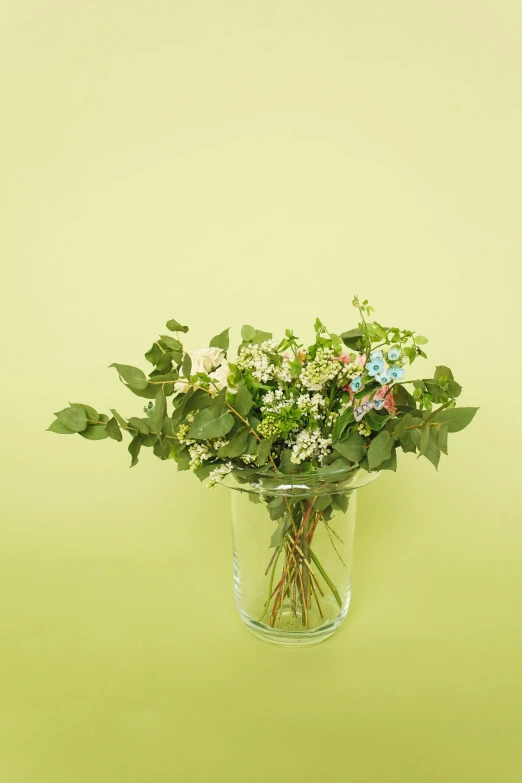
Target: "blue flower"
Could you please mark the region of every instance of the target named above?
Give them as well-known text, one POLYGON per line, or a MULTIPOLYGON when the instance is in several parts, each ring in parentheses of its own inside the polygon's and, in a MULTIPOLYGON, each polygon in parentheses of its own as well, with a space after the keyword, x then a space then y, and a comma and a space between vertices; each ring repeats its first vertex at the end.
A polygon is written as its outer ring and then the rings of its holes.
POLYGON ((359 377, 354 378, 350 384, 350 387, 353 392, 358 392, 362 387, 362 381, 361 376, 357 376, 359 377))
POLYGON ((370 376, 375 376, 381 372, 384 368, 384 363, 382 357, 372 357, 368 363, 366 364, 366 368, 370 376))
POLYGON ((389 374, 393 380, 398 381, 403 379, 405 375, 405 371, 404 368, 397 366, 393 367, 389 367, 389 374))
POLYGON ((375 350, 370 353, 370 361, 377 359, 383 360, 383 352, 380 350, 375 350))
POLYGON ((392 378, 391 373, 388 371, 384 371, 380 373, 375 375, 375 380, 383 385, 388 384, 389 384, 392 378))
POLYGON ((396 361, 400 358, 401 354, 401 351, 395 346, 394 346, 389 349, 387 356, 389 361, 396 361))

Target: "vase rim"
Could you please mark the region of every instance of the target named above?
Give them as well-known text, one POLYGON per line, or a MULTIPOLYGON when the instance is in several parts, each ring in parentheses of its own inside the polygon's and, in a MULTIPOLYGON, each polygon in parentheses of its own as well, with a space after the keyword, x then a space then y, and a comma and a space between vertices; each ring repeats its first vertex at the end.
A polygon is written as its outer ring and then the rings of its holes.
POLYGON ((306 473, 300 473, 286 474, 278 472, 269 472, 261 468, 235 468, 221 479, 219 483, 230 489, 254 494, 303 495, 345 494, 369 484, 378 478, 380 471, 368 471, 358 467, 329 472, 318 470, 306 473))

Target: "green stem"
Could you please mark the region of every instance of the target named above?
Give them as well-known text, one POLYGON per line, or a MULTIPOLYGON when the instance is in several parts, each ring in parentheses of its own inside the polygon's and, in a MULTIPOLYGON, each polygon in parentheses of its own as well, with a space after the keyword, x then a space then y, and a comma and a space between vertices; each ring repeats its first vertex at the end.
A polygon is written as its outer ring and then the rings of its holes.
POLYGON ((283 547, 282 543, 278 548, 273 564, 271 572, 267 601, 265 603, 264 610, 262 614, 259 618, 258 622, 262 621, 268 610, 272 594, 274 577, 275 571, 280 554, 283 547))
POLYGON ((342 601, 337 590, 335 586, 324 570, 321 564, 317 558, 315 554, 310 547, 308 550, 309 555, 312 560, 334 596, 338 605, 342 610, 342 601))

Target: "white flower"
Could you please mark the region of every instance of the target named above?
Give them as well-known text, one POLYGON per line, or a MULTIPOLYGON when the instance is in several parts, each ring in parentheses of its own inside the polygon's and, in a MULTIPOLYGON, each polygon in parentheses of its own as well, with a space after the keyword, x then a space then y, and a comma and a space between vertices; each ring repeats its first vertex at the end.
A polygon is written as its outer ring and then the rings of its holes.
POLYGON ((202 466, 204 460, 212 459, 213 455, 205 444, 194 443, 189 446, 190 462, 190 466, 192 469, 196 469, 202 466))
MULTIPOLYGON (((228 385, 229 366, 227 360, 223 359, 220 365, 217 369, 210 373, 210 377, 212 380, 214 387, 220 390, 224 388, 228 385)), ((229 391, 233 393, 237 390, 230 388, 229 387, 229 391)))
POLYGON ((187 381, 183 380, 180 380, 174 383, 174 390, 178 393, 185 393, 191 388, 191 384, 187 381))
POLYGON ((208 373, 213 369, 219 366, 224 356, 224 351, 215 347, 203 349, 198 349, 189 354, 192 361, 192 367, 191 374, 202 373, 208 373))
MULTIPOLYGON (((192 362, 191 375, 202 373, 208 374, 212 370, 220 365, 223 360, 224 355, 224 351, 215 347, 199 349, 189 353, 192 362)), ((174 388, 176 392, 187 392, 191 385, 186 379, 181 379, 174 384, 174 388)))
POLYGON ((214 487, 216 484, 220 482, 223 477, 232 471, 233 467, 232 463, 228 461, 228 463, 220 465, 216 468, 211 471, 209 477, 209 482, 207 486, 210 488, 214 487))
POLYGON ((306 459, 312 457, 317 457, 321 464, 323 459, 331 450, 331 438, 321 438, 320 430, 303 430, 297 434, 292 450, 291 463, 298 464, 306 459))

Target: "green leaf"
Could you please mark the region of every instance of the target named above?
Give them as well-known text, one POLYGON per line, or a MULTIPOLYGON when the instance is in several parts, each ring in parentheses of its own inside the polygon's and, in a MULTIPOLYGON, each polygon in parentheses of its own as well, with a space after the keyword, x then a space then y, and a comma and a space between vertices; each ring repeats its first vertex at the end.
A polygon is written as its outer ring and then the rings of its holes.
POLYGON ((207 479, 212 471, 216 468, 216 463, 207 463, 198 468, 193 471, 200 481, 207 479))
POLYGON ((65 425, 57 418, 46 430, 59 434, 75 434, 75 430, 70 429, 65 425))
MULTIPOLYGON (((430 433, 430 439, 424 456, 437 468, 440 457, 440 452, 434 441, 435 436, 430 433)), ((418 449, 420 450, 422 433, 417 429, 409 431, 411 432, 412 439, 418 449)), ((430 430, 434 430, 436 428, 429 428, 430 430)))
POLYGON ((340 337, 346 346, 352 349, 356 349, 358 344, 360 340, 363 336, 363 333, 360 328, 356 328, 345 332, 340 335, 340 337))
POLYGON ((271 438, 262 440, 258 443, 258 447, 257 454, 258 452, 257 463, 258 466, 263 466, 267 462, 270 452, 273 441, 274 440, 271 438))
MULTIPOLYGON (((134 394, 142 398, 149 399, 154 399, 156 394, 159 383, 148 383, 146 388, 140 390, 130 387, 132 386, 124 385, 134 394)), ((168 384, 164 384, 165 393, 168 394, 172 393, 173 387, 173 382, 168 384)), ((157 376, 163 378, 166 376, 157 376)), ((154 376, 151 380, 155 380, 154 376)))
POLYGON ((236 411, 244 418, 246 418, 252 406, 252 396, 245 384, 241 382, 238 386, 233 406, 236 411))
POLYGON ((386 430, 381 430, 377 436, 371 441, 368 451, 368 462, 370 470, 374 470, 391 457, 391 455, 395 440, 393 436, 386 430))
POLYGON ((230 341, 229 336, 229 327, 221 333, 217 335, 212 338, 209 344, 210 347, 216 347, 224 351, 228 351, 230 341))
POLYGON ((291 521, 290 514, 283 516, 277 528, 274 532, 271 538, 270 547, 277 547, 281 545, 283 541, 287 531, 290 527, 291 521))
POLYGON ((132 366, 114 363, 109 366, 116 368, 121 378, 134 390, 143 390, 147 388, 148 383, 144 373, 138 368, 132 366))
POLYGON ((178 470, 181 471, 190 470, 190 455, 187 449, 180 453, 174 457, 178 467, 178 470))
POLYGON ((157 391, 155 399, 154 416, 154 425, 156 433, 160 433, 165 418, 166 412, 166 399, 164 389, 160 386, 157 391))
POLYGON ((280 460, 279 469, 283 474, 288 475, 295 474, 298 470, 298 465, 291 461, 292 450, 288 448, 283 450, 281 456, 280 460))
POLYGON ((182 346, 180 342, 176 339, 168 335, 160 335, 161 341, 167 347, 174 351, 178 352, 182 350, 182 346))
POLYGON ((434 379, 437 380, 442 377, 445 377, 449 379, 453 380, 454 377, 451 369, 444 365, 440 365, 436 367, 434 375, 434 379))
POLYGON ((95 425, 90 425, 84 430, 79 433, 83 438, 90 440, 102 440, 110 437, 105 428, 105 424, 93 424, 95 425))
POLYGON ((419 457, 425 455, 427 451, 429 445, 430 439, 430 429, 429 423, 420 429, 421 436, 420 441, 419 453, 419 457))
POLYGON ((248 325, 244 325, 241 330, 241 334, 242 338, 245 342, 250 342, 254 338, 256 330, 252 326, 248 325))
POLYGON ((397 460, 396 447, 392 451, 391 457, 383 462, 381 464, 379 470, 390 470, 396 472, 397 468, 397 460))
POLYGON ((285 512, 286 504, 284 496, 276 496, 267 505, 271 519, 274 521, 280 518, 285 512))
POLYGON ((235 458, 244 453, 247 446, 250 430, 250 426, 243 426, 238 430, 230 440, 228 444, 218 449, 218 458, 235 458))
POLYGON ((332 343, 332 347, 336 355, 339 356, 341 353, 343 348, 343 344, 339 336, 335 334, 331 333, 330 332, 330 336, 332 343))
POLYGON ((434 466, 437 470, 440 459, 440 450, 437 444, 438 434, 436 427, 430 427, 430 437, 428 445, 425 456, 434 466))
POLYGON ((200 410, 209 406, 213 400, 212 396, 206 391, 202 389, 196 389, 191 396, 186 405, 184 411, 185 417, 190 411, 200 410))
POLYGON ((255 345, 260 345, 264 342, 272 338, 272 333, 261 331, 263 330, 255 330, 254 336, 252 338, 252 343, 255 345))
POLYGON ((147 361, 154 365, 160 360, 164 353, 156 341, 151 347, 144 355, 147 361))
POLYGON ((106 432, 108 433, 109 437, 119 442, 121 442, 123 438, 120 428, 119 429, 117 418, 113 417, 106 423, 105 428, 106 432))
POLYGON ((185 352, 183 359, 182 366, 182 370, 184 378, 189 379, 191 374, 192 366, 192 360, 189 354, 185 352))
POLYGON ((166 324, 166 326, 170 331, 187 333, 189 329, 188 326, 184 326, 174 319, 170 319, 166 324))
POLYGON ((210 408, 205 408, 197 413, 188 433, 188 438, 201 439, 210 439, 226 435, 232 428, 234 424, 234 417, 226 410, 217 414, 210 408))
POLYGON ((467 407, 457 407, 450 409, 445 409, 436 413, 433 417, 432 421, 441 424, 446 424, 448 427, 448 432, 452 433, 460 431, 470 424, 479 408, 467 407))
POLYGON ((462 386, 452 379, 449 379, 447 383, 447 389, 450 395, 455 398, 459 396, 462 390, 462 386))
POLYGON ((302 369, 303 363, 297 356, 291 361, 289 362, 290 370, 291 368, 292 377, 298 377, 300 374, 302 369))
POLYGON ((172 419, 176 421, 180 421, 184 417, 187 406, 192 397, 195 393, 196 390, 191 386, 183 395, 175 400, 175 406, 173 414, 172 419))
POLYGON ((438 428, 436 444, 441 452, 448 456, 448 425, 444 424, 438 428))
POLYGON ((377 431, 381 430, 390 418, 388 414, 381 415, 373 410, 369 410, 365 417, 365 420, 372 430, 377 431))
POLYGON ((248 417, 248 421, 252 429, 257 432, 257 428, 261 422, 256 417, 249 413, 248 417))
POLYGON ((421 335, 416 335, 414 339, 415 339, 415 342, 419 345, 423 345, 428 343, 429 341, 425 336, 421 335))
POLYGON ((430 379, 424 379, 424 383, 428 392, 432 397, 432 401, 436 404, 440 402, 443 391, 439 384, 437 382, 430 379))
POLYGON ((138 430, 138 432, 145 436, 149 435, 150 431, 150 427, 147 420, 141 418, 135 417, 131 417, 129 420, 129 426, 138 430))
POLYGON ((91 406, 80 403, 68 403, 72 406, 76 406, 86 411, 87 419, 91 422, 97 422, 99 419, 99 415, 97 411, 91 406))
POLYGON ((59 421, 66 426, 66 427, 74 432, 80 432, 85 430, 88 425, 86 411, 78 405, 71 405, 70 407, 56 413, 55 414, 59 421))
POLYGON ((227 389, 223 387, 212 399, 211 403, 209 407, 215 415, 221 414, 225 406, 226 397, 227 389))
POLYGON ((172 358, 173 352, 168 350, 163 353, 157 360, 155 370, 151 375, 156 376, 154 375, 171 371, 172 367, 172 358))
POLYGON ((332 502, 332 496, 328 494, 323 494, 318 496, 317 495, 317 499, 314 505, 314 509, 317 511, 322 511, 326 509, 332 502))
POLYGON ((345 514, 349 505, 349 497, 344 494, 337 493, 337 494, 332 495, 332 504, 335 508, 340 510, 345 514))
POLYGON ((155 456, 163 460, 168 459, 173 448, 172 442, 165 438, 157 438, 153 445, 153 452, 155 456))
POLYGON ((343 441, 333 442, 332 447, 340 455, 353 462, 358 462, 366 455, 366 442, 364 437, 357 431, 353 430, 348 437, 343 441))
POLYGON ((121 427, 125 428, 127 427, 127 423, 125 419, 114 409, 110 409, 111 412, 118 423, 121 427))
POLYGON ((416 447, 412 439, 411 431, 407 428, 413 426, 417 423, 420 423, 421 420, 414 417, 409 413, 400 417, 396 423, 394 429, 395 437, 399 439, 402 448, 404 452, 412 452, 416 451, 416 447))
POLYGON ((353 406, 350 406, 337 418, 335 423, 332 434, 332 440, 336 441, 342 438, 343 433, 348 425, 354 421, 354 411, 353 406))
POLYGON ((315 469, 315 475, 322 477, 334 477, 338 478, 340 473, 344 473, 351 472, 354 466, 351 461, 343 457, 338 456, 335 454, 331 454, 323 459, 323 467, 315 469))
POLYGON ((417 449, 420 449, 421 432, 417 427, 416 429, 412 429, 408 432, 410 432, 410 436, 413 442, 417 449))
POLYGON ((414 362, 417 356, 417 352, 415 347, 413 346, 406 346, 403 348, 403 352, 408 359, 411 365, 414 362))
POLYGON ((141 447, 143 443, 143 435, 138 432, 133 438, 128 447, 128 450, 132 458, 130 467, 135 466, 138 462, 138 457, 141 447))

